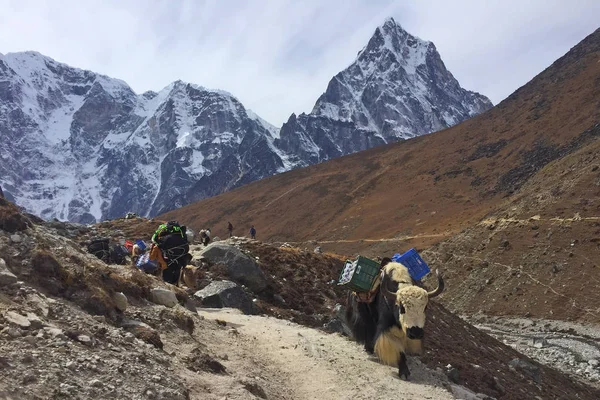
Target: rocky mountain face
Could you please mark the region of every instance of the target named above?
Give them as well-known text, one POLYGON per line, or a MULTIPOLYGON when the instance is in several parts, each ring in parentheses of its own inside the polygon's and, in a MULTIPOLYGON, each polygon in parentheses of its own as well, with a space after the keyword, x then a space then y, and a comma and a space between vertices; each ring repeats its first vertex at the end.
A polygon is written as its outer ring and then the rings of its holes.
POLYGON ((287 168, 271 143, 279 131, 261 120, 228 93, 215 91, 178 81, 171 84, 158 93, 148 92, 138 96, 124 82, 64 65, 37 53, 27 52, 0 56, 0 173, 2 186, 20 205, 46 218, 56 217, 79 222, 88 222, 120 216, 129 211, 152 215, 183 205, 191 188, 196 195, 206 197, 283 170, 287 168))
POLYGON ((293 156, 292 161, 302 165, 312 164, 379 145, 413 137, 444 129, 470 118, 492 107, 492 103, 485 96, 463 89, 445 66, 433 43, 425 41, 411 35, 391 18, 377 28, 367 46, 359 53, 355 62, 331 79, 325 93, 319 98, 310 114, 292 115, 281 131, 281 137, 275 143, 293 156))
POLYGON ((232 94, 178 81, 157 92, 135 93, 125 82, 65 65, 35 52, 0 55, 0 182, 8 198, 40 216, 87 223, 121 216, 130 211, 152 216, 274 174, 369 148, 377 145, 424 134, 451 126, 491 107, 488 98, 463 89, 446 69, 433 44, 413 37, 390 19, 380 27, 352 65, 334 77, 310 114, 293 115, 280 131, 248 110, 232 94))

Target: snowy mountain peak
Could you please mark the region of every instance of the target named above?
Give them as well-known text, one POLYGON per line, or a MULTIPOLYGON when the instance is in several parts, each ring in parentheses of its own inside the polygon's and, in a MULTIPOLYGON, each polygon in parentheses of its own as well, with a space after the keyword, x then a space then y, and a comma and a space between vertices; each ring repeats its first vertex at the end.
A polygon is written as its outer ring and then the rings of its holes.
POLYGON ((152 216, 274 174, 391 142, 424 134, 448 127, 491 107, 489 99, 463 89, 445 67, 433 44, 412 36, 391 18, 379 27, 351 65, 333 77, 309 114, 292 115, 279 130, 245 107, 236 97, 226 91, 207 88, 178 80, 157 92, 151 91, 138 95, 123 81, 63 64, 36 52, 11 53, 0 56, 0 183, 6 194, 28 210, 46 218, 56 218, 86 223, 121 216, 130 211, 152 216))
POLYGON ((43 217, 88 222, 120 216, 129 211, 153 215, 182 205, 189 200, 213 194, 285 169, 287 157, 272 150, 272 143, 279 131, 252 112, 249 116, 241 103, 229 93, 176 80, 158 92, 146 92, 139 96, 123 81, 69 66, 35 52, 3 54, 0 58, 0 160, 0 184, 21 206, 43 217), (263 169, 253 167, 258 159, 265 165, 263 169), (204 180, 210 181, 199 189, 195 184, 204 180))
POLYGON ((388 18, 381 26, 377 27, 368 43, 358 54, 356 59, 350 66, 333 77, 326 90, 317 101, 310 114, 292 118, 282 127, 280 147, 290 152, 302 152, 297 162, 303 165, 318 162, 378 145, 425 134, 449 127, 490 108, 492 104, 486 97, 463 89, 444 65, 433 43, 418 38, 408 33, 392 18, 388 18))
POLYGON ((388 18, 385 23, 377 28, 367 45, 358 55, 357 61, 367 73, 373 72, 372 67, 375 63, 383 61, 380 59, 388 57, 392 59, 401 66, 409 74, 415 74, 418 67, 425 64, 427 55, 431 46, 435 52, 435 48, 431 42, 423 40, 406 32, 393 18, 388 18))

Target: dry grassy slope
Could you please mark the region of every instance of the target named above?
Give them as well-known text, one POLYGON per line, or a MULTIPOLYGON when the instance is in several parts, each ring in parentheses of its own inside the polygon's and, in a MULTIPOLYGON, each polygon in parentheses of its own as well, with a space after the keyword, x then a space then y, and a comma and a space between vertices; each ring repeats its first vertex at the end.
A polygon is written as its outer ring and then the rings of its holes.
POLYGON ((600 31, 599 29, 500 104, 484 114, 444 131, 407 141, 384 146, 265 179, 221 195, 182 208, 163 215, 163 219, 178 219, 195 228, 210 226, 218 236, 224 236, 227 221, 231 220, 238 234, 246 234, 250 224, 256 225, 259 238, 266 240, 304 241, 312 239, 353 241, 327 244, 325 249, 342 253, 381 253, 413 245, 421 247, 430 245, 477 222, 547 163, 566 154, 574 148, 568 146, 577 136, 600 120, 600 31), (361 239, 397 238, 407 235, 417 236, 410 241, 370 242, 361 239))
POLYGON ((563 158, 549 164, 531 179, 514 197, 496 209, 481 223, 425 251, 424 256, 435 266, 439 265, 447 271, 448 291, 442 299, 453 310, 469 314, 482 311, 487 314, 506 315, 522 315, 553 319, 586 321, 600 323, 600 294, 597 289, 600 282, 600 124, 592 131, 597 139, 590 144, 563 158))

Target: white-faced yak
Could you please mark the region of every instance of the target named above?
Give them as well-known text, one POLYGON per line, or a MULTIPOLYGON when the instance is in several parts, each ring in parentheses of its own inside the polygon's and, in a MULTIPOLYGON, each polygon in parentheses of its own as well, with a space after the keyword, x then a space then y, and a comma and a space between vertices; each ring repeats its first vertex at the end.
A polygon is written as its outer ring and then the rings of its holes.
POLYGON ((375 353, 382 363, 393 366, 398 366, 399 377, 409 379, 410 372, 406 363, 406 354, 422 354, 422 339, 424 338, 425 312, 429 299, 439 295, 444 290, 444 280, 437 270, 438 286, 435 290, 429 292, 417 285, 410 275, 407 268, 399 263, 393 262, 388 258, 384 258, 382 262, 383 270, 379 289, 373 300, 369 303, 360 301, 354 293, 349 294, 346 314, 347 320, 352 329, 355 338, 359 343, 363 343, 366 351, 371 354, 375 353))

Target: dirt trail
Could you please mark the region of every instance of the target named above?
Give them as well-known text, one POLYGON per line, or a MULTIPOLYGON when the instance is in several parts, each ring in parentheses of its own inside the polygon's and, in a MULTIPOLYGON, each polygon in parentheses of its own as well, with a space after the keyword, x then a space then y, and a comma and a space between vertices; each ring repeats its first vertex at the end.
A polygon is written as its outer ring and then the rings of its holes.
POLYGON ((292 399, 386 399, 452 399, 453 397, 444 387, 444 376, 429 370, 414 358, 409 358, 409 367, 412 373, 410 382, 401 381, 397 376, 395 369, 380 364, 366 354, 360 346, 338 335, 324 333, 286 321, 268 317, 243 315, 237 310, 225 309, 211 310, 203 309, 198 313, 208 319, 216 319, 224 321, 232 328, 230 340, 220 343, 214 343, 214 351, 231 353, 235 348, 236 358, 255 360, 255 364, 247 374, 255 374, 262 378, 262 385, 269 398, 292 399))
MULTIPOLYGON (((553 223, 593 222, 600 221, 600 216, 580 217, 577 213, 574 217, 566 218, 557 217, 547 218, 541 218, 538 214, 527 219, 491 217, 480 221, 478 225, 488 226, 493 225, 524 224, 528 224, 545 221, 553 223)), ((391 238, 367 239, 350 239, 328 240, 317 240, 318 244, 358 243, 402 242, 415 239, 436 238, 445 238, 457 233, 450 231, 445 232, 428 234, 420 234, 399 236, 391 238)), ((305 244, 312 241, 273 241, 272 244, 281 244, 285 243, 295 245, 305 244)))

